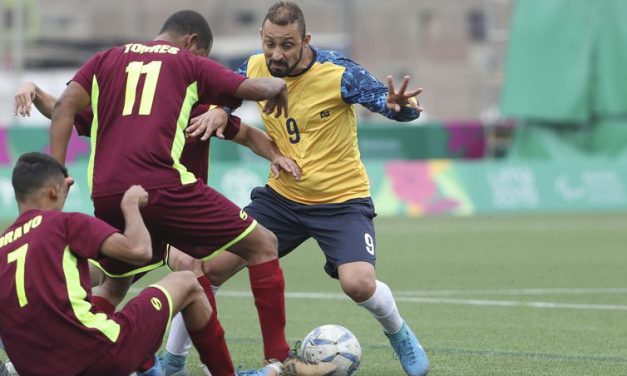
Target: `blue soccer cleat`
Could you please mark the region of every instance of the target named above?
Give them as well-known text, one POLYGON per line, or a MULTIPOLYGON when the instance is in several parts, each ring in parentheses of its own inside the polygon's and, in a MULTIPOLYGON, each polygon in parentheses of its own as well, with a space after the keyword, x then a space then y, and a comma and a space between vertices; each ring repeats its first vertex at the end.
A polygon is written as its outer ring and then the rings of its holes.
POLYGON ((159 357, 160 364, 163 370, 163 376, 188 376, 188 372, 186 366, 186 355, 176 355, 169 353, 167 350, 164 354, 159 357))
POLYGON ((163 370, 162 370, 158 356, 155 353, 154 358, 154 363, 153 367, 147 370, 142 372, 138 371, 136 373, 137 376, 162 376, 163 374, 163 370))
POLYGON ((236 372, 236 376, 280 376, 282 369, 282 364, 279 362, 271 362, 264 367, 260 369, 252 370, 245 370, 247 371, 237 370, 236 372))
POLYGON ((423 376, 427 374, 429 370, 429 362, 426 353, 412 331, 404 321, 401 331, 395 334, 389 334, 385 333, 399 358, 402 366, 407 375, 412 376, 423 376))

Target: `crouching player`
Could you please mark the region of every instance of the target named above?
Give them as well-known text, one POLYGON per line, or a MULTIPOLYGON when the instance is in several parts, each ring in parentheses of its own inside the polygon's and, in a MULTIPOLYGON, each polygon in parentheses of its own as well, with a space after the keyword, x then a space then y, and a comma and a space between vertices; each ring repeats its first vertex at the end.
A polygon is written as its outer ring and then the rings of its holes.
MULTIPOLYGON (((143 264, 152 257, 150 237, 140 214, 140 207, 146 204, 149 195, 141 186, 132 186, 124 195, 121 206, 126 223, 124 234, 102 221, 81 213, 65 213, 61 211, 73 181, 63 166, 47 155, 39 153, 28 153, 21 156, 13 169, 12 182, 20 215, 0 236, 0 315, 2 319, 0 334, 7 353, 19 373, 23 375, 127 375, 135 370, 161 346, 163 336, 173 314, 182 312, 188 329, 194 338, 200 338, 208 329, 211 307, 199 283, 191 272, 175 272, 143 290, 121 310, 111 315, 100 312, 91 304, 91 290, 87 259, 102 254, 128 263, 143 264)), ((201 343, 194 343, 201 354, 209 350, 201 343)))

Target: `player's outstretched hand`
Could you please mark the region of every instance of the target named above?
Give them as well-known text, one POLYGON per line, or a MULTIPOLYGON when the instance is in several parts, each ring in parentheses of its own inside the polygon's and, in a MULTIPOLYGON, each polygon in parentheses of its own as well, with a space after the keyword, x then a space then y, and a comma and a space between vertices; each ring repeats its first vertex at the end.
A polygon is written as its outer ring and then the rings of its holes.
POLYGON ((269 115, 275 112, 275 118, 280 117, 283 113, 286 118, 288 117, 288 99, 287 86, 285 85, 279 94, 272 98, 267 100, 263 109, 264 113, 269 115))
POLYGON ((185 131, 187 136, 193 137, 200 136, 200 139, 204 141, 210 138, 215 131, 217 137, 224 140, 224 129, 226 128, 228 121, 228 114, 220 107, 215 107, 210 109, 206 112, 192 119, 191 120, 189 125, 185 131))
POLYGON ((274 158, 271 163, 271 171, 275 179, 279 179, 281 170, 284 170, 292 175, 296 181, 301 181, 301 172, 300 168, 296 162, 290 158, 281 155, 274 158))
POLYGON ((28 81, 21 84, 16 93, 14 99, 14 110, 13 112, 14 116, 20 115, 23 117, 30 117, 33 101, 36 97, 36 85, 32 82, 28 81))
POLYGON ((122 204, 121 202, 122 207, 127 206, 133 206, 144 207, 148 202, 148 194, 146 190, 142 186, 138 185, 133 185, 126 191, 122 199, 122 204))
POLYGON ((415 97, 423 91, 422 87, 411 91, 406 91, 410 78, 407 74, 404 78, 400 88, 398 91, 395 90, 392 76, 387 76, 388 94, 386 101, 387 107, 397 112, 401 111, 401 106, 409 105, 409 106, 420 112, 424 110, 423 109, 415 97))

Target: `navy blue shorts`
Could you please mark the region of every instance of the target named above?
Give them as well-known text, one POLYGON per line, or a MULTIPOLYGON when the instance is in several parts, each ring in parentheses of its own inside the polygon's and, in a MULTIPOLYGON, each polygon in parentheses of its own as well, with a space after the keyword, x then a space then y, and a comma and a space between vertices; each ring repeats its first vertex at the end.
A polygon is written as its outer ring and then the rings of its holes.
POLYGON ((375 253, 376 243, 373 219, 376 215, 371 198, 359 198, 340 203, 306 205, 286 199, 267 186, 257 187, 251 193, 251 202, 244 210, 262 225, 271 231, 277 236, 279 244, 279 257, 285 256, 310 237, 315 239, 325 254, 326 262, 324 268, 327 274, 334 278, 338 278, 337 266, 347 263, 358 261, 364 261, 375 265, 376 257, 375 253))

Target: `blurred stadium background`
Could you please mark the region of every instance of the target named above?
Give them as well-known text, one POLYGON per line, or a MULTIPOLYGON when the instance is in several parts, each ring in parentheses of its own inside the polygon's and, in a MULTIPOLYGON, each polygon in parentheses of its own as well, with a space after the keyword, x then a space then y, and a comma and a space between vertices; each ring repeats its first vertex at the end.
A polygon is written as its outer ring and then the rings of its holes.
MULTIPOLYGON (((338 49, 380 77, 412 75, 411 87, 424 87, 420 100, 426 111, 418 121, 407 124, 394 123, 358 107, 360 148, 371 179, 373 197, 379 214, 379 247, 392 253, 380 253, 379 274, 399 293, 401 310, 423 336, 434 365, 433 375, 569 374, 627 375, 627 352, 624 348, 627 303, 624 278, 627 200, 627 0, 549 0, 300 0, 314 47, 338 49)), ((258 28, 271 1, 141 0, 0 0, 0 223, 7 224, 16 213, 10 179, 11 165, 23 151, 48 151, 48 121, 37 114, 23 120, 12 115, 13 94, 21 81, 32 80, 53 94, 59 94, 78 66, 96 51, 132 40, 151 39, 171 12, 191 8, 206 16, 214 33, 213 58, 235 69, 259 44, 258 28)), ((288 313, 300 318, 288 324, 288 334, 293 340, 332 317, 355 332, 365 349, 364 375, 399 374, 400 369, 390 369, 387 346, 366 315, 345 301, 322 312, 309 309, 312 299, 342 300, 333 281, 323 278, 315 243, 307 243, 305 250, 285 260, 288 285, 288 313), (312 278, 324 280, 312 286, 312 278)), ((268 165, 244 149, 216 139, 212 143, 210 184, 241 205, 247 204, 251 187, 264 183, 268 165)), ((248 298, 245 278, 237 278, 222 297, 227 331, 237 358, 253 366, 259 357, 252 306, 241 312, 241 298, 248 298)), ((70 143, 69 166, 77 181, 66 209, 92 212, 85 179, 89 143, 75 136, 70 143)), ((255 107, 246 106, 237 112, 245 121, 260 126, 255 107)))
MULTIPOLYGON (((627 158, 627 48, 627 2, 610 0, 591 3, 584 0, 521 1, 503 0, 426 0, 358 1, 300 0, 315 46, 340 50, 383 79, 388 73, 398 78, 410 73, 413 85, 425 88, 420 100, 426 110, 420 120, 410 124, 394 124, 359 107, 361 122, 359 141, 372 180, 373 194, 380 215, 470 214, 488 212, 595 210, 627 210, 627 178, 621 166, 627 158)), ((159 3, 152 1, 2 0, 0 8, 0 218, 15 214, 7 178, 14 157, 27 150, 46 150, 48 121, 36 113, 26 120, 12 116, 12 95, 21 81, 32 80, 51 93, 59 94, 77 67, 96 51, 128 41, 152 38, 170 13, 187 7, 205 14, 216 36, 211 57, 235 69, 248 54, 259 49, 258 28, 271 1, 214 1, 186 0, 159 3)), ((219 140, 213 144, 211 185, 230 194, 237 203, 245 204, 251 186, 264 182, 267 166, 247 150, 219 140)), ((73 138, 69 158, 78 181, 70 209, 86 211, 91 207, 81 174, 90 148, 84 140, 73 138)), ((259 118, 253 105, 237 111, 248 122, 259 126, 259 118)))

